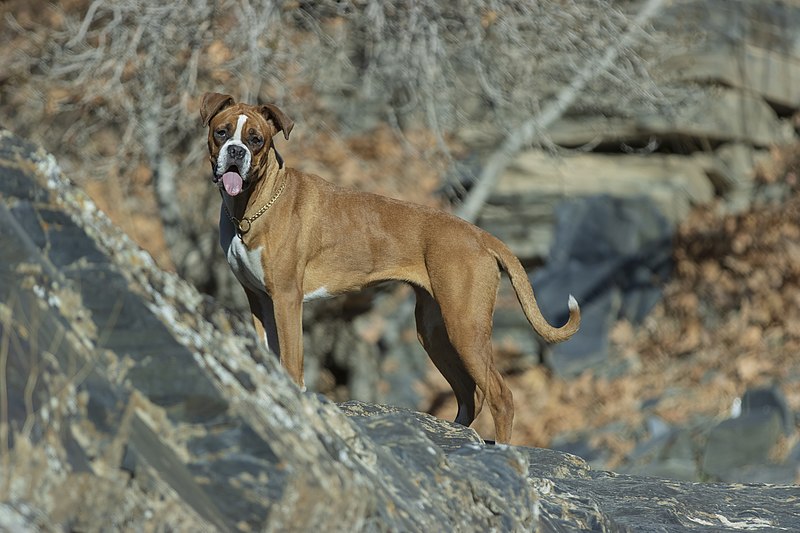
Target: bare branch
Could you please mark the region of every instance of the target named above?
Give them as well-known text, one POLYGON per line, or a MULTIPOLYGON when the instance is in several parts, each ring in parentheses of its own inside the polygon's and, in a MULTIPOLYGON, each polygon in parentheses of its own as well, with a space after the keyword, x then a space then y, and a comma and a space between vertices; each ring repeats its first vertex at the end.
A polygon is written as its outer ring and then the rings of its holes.
POLYGON ((499 149, 494 152, 485 165, 475 186, 457 212, 458 216, 469 221, 475 221, 481 209, 493 190, 498 178, 514 158, 524 147, 528 146, 551 125, 563 115, 585 88, 591 80, 609 69, 617 59, 622 50, 632 45, 634 41, 642 35, 641 26, 660 11, 664 4, 663 0, 648 0, 633 22, 632 26, 614 46, 608 48, 599 60, 589 60, 574 79, 556 97, 542 112, 526 120, 508 135, 499 149))

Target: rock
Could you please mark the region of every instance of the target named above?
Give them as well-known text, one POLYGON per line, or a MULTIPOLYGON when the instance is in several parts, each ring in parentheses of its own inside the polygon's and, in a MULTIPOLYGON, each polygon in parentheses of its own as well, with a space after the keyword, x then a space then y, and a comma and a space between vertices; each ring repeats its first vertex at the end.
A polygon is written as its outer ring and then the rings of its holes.
POLYGON ((740 411, 735 417, 722 422, 712 429, 707 437, 702 467, 705 474, 719 480, 737 482, 793 483, 797 478, 798 470, 798 461, 789 454, 784 458, 775 453, 782 437, 791 437, 794 432, 795 417, 789 408, 783 395, 777 387, 766 387, 746 390, 738 404, 740 411))
POLYGON ((734 45, 730 42, 722 43, 708 44, 703 48, 669 58, 658 66, 658 70, 668 79, 703 83, 714 82, 752 94, 760 95, 772 105, 782 109, 795 110, 800 107, 800 58, 785 50, 775 51, 745 42, 734 45))
POLYGON ((634 466, 629 466, 623 469, 621 472, 637 476, 641 476, 681 481, 695 482, 699 480, 699 472, 695 459, 666 458, 653 461, 645 464, 634 466))
POLYGON ((430 415, 413 411, 399 407, 371 404, 358 401, 349 401, 338 404, 340 410, 353 420, 358 422, 377 415, 384 415, 401 414, 407 418, 412 418, 416 427, 423 432, 425 436, 445 451, 451 451, 467 445, 481 445, 483 441, 474 430, 454 423, 447 423, 430 415))
POLYGON ((727 195, 739 190, 750 191, 756 178, 759 167, 769 159, 769 151, 758 149, 743 143, 726 143, 711 153, 697 153, 692 156, 704 170, 713 184, 717 192, 727 195))
POLYGON ((747 468, 753 465, 770 464, 769 457, 782 432, 780 417, 778 413, 772 410, 762 412, 751 412, 735 418, 728 419, 720 423, 710 431, 705 447, 702 467, 703 472, 715 479, 732 482, 746 482, 750 480, 747 468))
POLYGON ((775 50, 790 56, 797 56, 800 52, 800 46, 794 29, 800 25, 800 9, 796 4, 782 0, 739 1, 733 4, 728 0, 682 0, 667 6, 653 22, 654 26, 660 31, 670 32, 678 43, 682 37, 694 34, 689 43, 697 43, 699 38, 710 47, 729 48, 731 43, 748 44, 762 49, 775 50))
POLYGON ((564 302, 566 294, 572 294, 580 304, 583 312, 581 330, 568 342, 553 346, 546 358, 549 366, 562 376, 572 376, 586 369, 602 367, 608 356, 608 330, 615 319, 623 317, 634 323, 640 322, 660 298, 659 279, 665 279, 671 270, 671 226, 647 198, 627 199, 598 196, 567 201, 559 206, 554 245, 546 266, 534 274, 532 281, 540 308, 551 324, 563 324, 566 320, 568 311, 564 302))
POLYGON ((622 472, 629 474, 687 481, 699 481, 700 473, 695 457, 697 453, 693 444, 691 430, 666 426, 655 433, 651 431, 649 440, 639 444, 630 455, 622 472))
POLYGON ((714 191, 705 169, 712 166, 710 161, 676 155, 651 154, 647 156, 586 153, 557 157, 540 150, 530 150, 518 156, 499 180, 496 188, 480 215, 479 224, 508 244, 517 256, 526 261, 544 258, 553 241, 552 236, 555 206, 565 198, 589 196, 602 194, 623 198, 649 197, 673 225, 685 218, 691 206, 708 203, 712 199, 714 191))
POLYGON ((800 443, 796 443, 789 453, 787 459, 792 462, 800 464, 800 443))
POLYGON ((648 439, 638 444, 620 469, 624 473, 690 481, 709 479, 736 482, 791 483, 796 481, 800 460, 782 450, 782 437, 792 438, 794 431, 794 417, 779 389, 775 387, 748 389, 735 406, 732 418, 713 425, 710 420, 695 420, 691 427, 673 428, 656 418, 648 418, 648 439))
POLYGON ((590 441, 591 435, 583 434, 579 436, 571 435, 554 439, 550 444, 553 449, 574 456, 578 457, 594 468, 598 468, 605 463, 608 458, 608 453, 601 449, 592 445, 590 441))
POLYGON ((0 357, 4 390, 0 482, 0 529, 15 531, 61 530, 300 531, 560 531, 697 530, 723 527, 797 529, 796 486, 682 484, 592 471, 581 459, 560 452, 486 444, 471 430, 412 411, 354 403, 337 406, 292 384, 274 357, 262 353, 252 340, 235 335, 239 326, 175 275, 162 272, 79 191, 62 177, 51 157, 4 131, 0 136, 0 357))
POLYGON ((773 411, 778 414, 784 434, 788 437, 793 432, 795 418, 784 396, 779 388, 773 386, 764 388, 748 389, 743 395, 741 399, 741 409, 743 414, 756 413, 762 413, 773 411))
POLYGON ((611 519, 610 523, 578 521, 585 530, 606 531, 650 531, 654 532, 764 530, 791 529, 796 521, 795 511, 773 503, 786 498, 793 503, 797 501, 797 488, 790 486, 702 484, 663 480, 598 472, 589 480, 553 479, 552 497, 566 502, 585 502, 578 510, 596 504, 604 516, 611 519))
POLYGON ((793 133, 790 123, 780 120, 773 109, 761 98, 733 90, 717 89, 690 102, 679 109, 670 117, 655 115, 632 118, 612 117, 592 117, 566 118, 554 124, 550 132, 551 140, 561 146, 572 147, 600 143, 607 145, 625 143, 633 145, 645 145, 653 139, 676 141, 700 146, 704 143, 717 144, 735 142, 742 142, 763 148, 776 144, 783 144, 792 141, 793 133))
MULTIPOLYGON (((631 116, 572 109, 548 130, 549 140, 559 146, 582 149, 558 159, 542 150, 530 150, 516 157, 499 181, 495 191, 480 215, 479 224, 506 242, 525 263, 540 262, 553 243, 553 206, 564 197, 603 194, 620 197, 650 196, 673 224, 684 220, 692 205, 707 205, 717 194, 725 197, 730 212, 740 212, 751 204, 758 165, 768 157, 767 149, 792 142, 795 138, 791 120, 779 118, 788 116, 800 103, 800 89, 794 79, 800 76, 800 54, 789 24, 786 32, 766 35, 759 29, 772 27, 777 19, 800 20, 800 10, 772 0, 760 3, 744 2, 733 9, 718 0, 711 4, 689 0, 665 7, 654 24, 662 31, 674 34, 682 53, 654 62, 653 73, 672 87, 683 87, 684 100, 669 113, 663 110, 631 116)), ((479 138, 465 141, 479 151, 492 139, 479 138)))
MULTIPOLYGON (((770 160, 770 155, 769 151, 757 148, 744 143, 727 143, 710 153, 696 153, 691 157, 702 166, 713 184, 716 192, 724 196, 726 213, 740 213, 751 207, 765 190, 763 182, 757 190, 756 185, 756 179, 759 173, 770 160)), ((783 187, 783 182, 768 185, 774 187, 783 187)), ((781 190, 782 196, 786 196, 786 191, 781 190)))

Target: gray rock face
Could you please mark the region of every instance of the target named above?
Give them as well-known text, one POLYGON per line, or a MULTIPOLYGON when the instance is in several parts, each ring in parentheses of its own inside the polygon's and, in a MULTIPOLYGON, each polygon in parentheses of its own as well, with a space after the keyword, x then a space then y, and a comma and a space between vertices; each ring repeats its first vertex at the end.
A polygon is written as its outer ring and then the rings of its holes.
POLYGON ((352 402, 338 406, 312 394, 299 392, 270 355, 262 353, 251 340, 233 334, 242 326, 175 276, 162 272, 61 176, 53 158, 5 131, 0 134, 0 530, 19 531, 98 530, 215 531, 661 531, 747 529, 796 530, 800 525, 797 513, 800 498, 796 487, 757 485, 702 485, 623 476, 590 470, 582 459, 555 451, 487 445, 471 430, 412 411, 352 402))
MULTIPOLYGON (((686 219, 692 206, 707 204, 721 196, 730 212, 741 212, 762 194, 755 178, 771 147, 797 142, 797 134, 790 118, 800 109, 800 42, 796 37, 800 22, 800 6, 780 0, 680 0, 666 3, 652 22, 660 34, 669 35, 669 46, 657 46, 646 51, 649 68, 662 87, 680 88, 683 98, 670 109, 633 112, 582 106, 571 109, 547 130, 549 140, 558 146, 580 150, 547 151, 533 148, 518 155, 503 174, 479 218, 480 225, 502 239, 526 263, 543 260, 555 239, 553 234, 555 206, 560 199, 603 194, 623 198, 648 196, 674 225, 686 219)), ((466 136, 467 142, 479 152, 488 140, 466 136)), ((786 194, 775 186, 773 195, 786 194)))
POLYGON ((581 303, 582 319, 581 330, 568 342, 552 346, 546 353, 546 362, 560 376, 574 376, 587 369, 607 366, 609 329, 617 319, 624 318, 635 324, 640 323, 661 297, 660 281, 666 280, 671 271, 672 229, 653 202, 647 197, 625 199, 603 195, 576 199, 560 204, 557 210, 555 241, 546 265, 534 275, 532 281, 542 311, 552 324, 563 324, 567 319, 564 303, 564 294, 570 293, 581 303))

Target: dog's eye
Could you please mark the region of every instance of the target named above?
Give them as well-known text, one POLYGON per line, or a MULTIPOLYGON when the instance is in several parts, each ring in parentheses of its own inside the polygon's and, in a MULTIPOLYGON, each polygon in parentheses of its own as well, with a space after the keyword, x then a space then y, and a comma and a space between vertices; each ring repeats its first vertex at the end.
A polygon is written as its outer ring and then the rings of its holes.
POLYGON ((263 144, 263 140, 261 137, 257 136, 251 136, 249 139, 249 143, 253 146, 259 146, 263 144))
POLYGON ((223 129, 222 129, 215 131, 215 136, 220 139, 226 139, 228 135, 227 130, 223 129))

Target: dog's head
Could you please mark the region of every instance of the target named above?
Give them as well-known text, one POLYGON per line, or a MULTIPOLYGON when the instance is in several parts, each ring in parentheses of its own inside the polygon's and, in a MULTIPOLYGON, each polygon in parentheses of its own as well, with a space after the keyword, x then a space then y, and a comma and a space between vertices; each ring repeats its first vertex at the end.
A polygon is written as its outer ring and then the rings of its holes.
POLYGON ((263 176, 267 163, 270 150, 273 149, 272 138, 281 131, 287 140, 294 124, 277 106, 271 104, 259 105, 251 105, 235 102, 232 96, 216 93, 206 93, 202 99, 200 113, 203 124, 209 127, 208 140, 209 156, 212 167, 212 179, 219 187, 223 187, 229 196, 236 196, 263 176))

